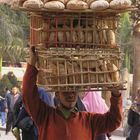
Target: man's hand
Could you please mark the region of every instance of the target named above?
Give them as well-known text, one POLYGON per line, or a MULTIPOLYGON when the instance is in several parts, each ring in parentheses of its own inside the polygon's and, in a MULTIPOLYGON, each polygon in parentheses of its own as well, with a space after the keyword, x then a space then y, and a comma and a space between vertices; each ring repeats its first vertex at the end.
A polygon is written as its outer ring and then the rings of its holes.
POLYGON ((35 46, 30 46, 29 51, 29 58, 28 63, 31 65, 35 66, 37 61, 37 55, 35 50, 35 46))
POLYGON ((121 96, 121 94, 120 90, 123 89, 123 85, 121 84, 117 86, 112 86, 108 87, 108 90, 110 90, 112 95, 116 97, 117 97, 121 96))

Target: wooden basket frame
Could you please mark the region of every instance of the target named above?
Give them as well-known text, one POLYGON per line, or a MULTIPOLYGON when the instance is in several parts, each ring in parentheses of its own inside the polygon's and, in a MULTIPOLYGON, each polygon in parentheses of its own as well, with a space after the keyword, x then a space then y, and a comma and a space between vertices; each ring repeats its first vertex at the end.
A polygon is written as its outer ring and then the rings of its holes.
POLYGON ((123 53, 121 53, 119 49, 86 49, 80 48, 82 49, 66 48, 52 48, 48 49, 42 48, 36 48, 40 62, 38 62, 38 67, 39 73, 43 73, 43 75, 38 75, 38 85, 45 87, 47 90, 58 91, 70 91, 85 90, 90 87, 90 88, 94 88, 98 89, 99 88, 103 90, 104 90, 109 86, 116 86, 125 81, 118 80, 120 81, 106 81, 105 79, 107 78, 107 74, 111 73, 118 72, 120 75, 121 67, 121 63, 123 59, 123 53), (107 61, 111 61, 111 63, 116 63, 114 64, 118 67, 117 71, 112 70, 94 71, 89 70, 89 65, 95 62, 97 66, 96 60, 97 61, 99 60, 103 62, 107 61), (54 69, 47 66, 52 62, 55 62, 56 66, 57 71, 58 70, 56 75, 52 75, 52 70, 54 69), (72 65, 73 69, 72 73, 67 73, 68 67, 68 61, 70 61, 72 65), (65 69, 63 74, 58 72, 60 69, 62 62, 64 65, 65 69), (79 71, 75 70, 74 71, 75 64, 74 66, 75 60, 79 65, 79 71), (102 76, 104 81, 102 82, 99 81, 99 76, 102 76), (83 64, 84 64, 88 67, 84 72, 83 68, 83 64), (94 75, 95 80, 96 78, 95 82, 91 82, 91 80, 94 75), (71 82, 69 84, 69 78, 71 78, 71 82), (76 61, 75 57, 79 57, 76 61), (88 81, 84 82, 85 78, 88 81), (43 80, 43 83, 39 81, 43 80), (78 82, 76 81, 78 78, 78 82), (85 57, 88 56, 88 58, 85 57), (50 81, 52 82, 47 82, 50 81), (52 83, 55 82, 57 83, 52 83))
POLYGON ((110 34, 116 38, 115 34, 119 25, 119 15, 113 16, 115 15, 105 16, 99 16, 94 13, 63 13, 59 13, 55 12, 57 13, 50 13, 43 15, 36 14, 34 13, 30 14, 30 43, 33 45, 47 48, 54 47, 69 47, 74 48, 78 46, 86 48, 90 47, 95 48, 108 48, 117 47, 117 45, 114 40, 113 44, 112 42, 112 38, 109 33, 112 32, 112 34, 110 34), (92 39, 89 40, 89 33, 92 39), (77 22, 76 24, 75 26, 75 22, 77 22), (66 25, 69 24, 68 26, 66 25), (52 27, 53 24, 53 29, 52 27))

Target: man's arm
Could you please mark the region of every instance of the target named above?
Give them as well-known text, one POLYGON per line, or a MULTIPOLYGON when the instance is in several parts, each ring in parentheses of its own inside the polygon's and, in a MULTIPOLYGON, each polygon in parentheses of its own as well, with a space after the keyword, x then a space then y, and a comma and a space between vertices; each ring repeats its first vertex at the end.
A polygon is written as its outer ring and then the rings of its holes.
POLYGON ((47 114, 49 114, 45 111, 50 111, 46 109, 49 108, 43 101, 42 102, 39 96, 36 83, 37 79, 37 75, 38 71, 35 66, 37 60, 37 56, 36 55, 32 49, 31 47, 30 50, 30 56, 27 67, 25 74, 23 78, 23 100, 25 107, 27 111, 32 117, 34 121, 37 124, 42 122, 40 121, 43 121, 46 116, 47 118, 47 114))
POLYGON ((114 90, 116 91, 112 91, 111 104, 110 109, 107 113, 103 114, 96 114, 94 115, 93 120, 92 127, 96 127, 92 129, 94 130, 92 131, 97 131, 95 132, 97 135, 103 133, 111 132, 118 128, 120 126, 122 119, 122 99, 121 95, 118 90, 114 90))

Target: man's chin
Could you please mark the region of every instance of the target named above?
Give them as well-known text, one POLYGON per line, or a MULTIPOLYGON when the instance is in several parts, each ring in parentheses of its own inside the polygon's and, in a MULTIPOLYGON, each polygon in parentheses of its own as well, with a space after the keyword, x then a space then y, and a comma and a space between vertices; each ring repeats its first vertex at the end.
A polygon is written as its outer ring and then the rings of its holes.
POLYGON ((69 103, 71 104, 63 105, 64 108, 69 109, 69 110, 74 108, 75 107, 75 103, 69 103))

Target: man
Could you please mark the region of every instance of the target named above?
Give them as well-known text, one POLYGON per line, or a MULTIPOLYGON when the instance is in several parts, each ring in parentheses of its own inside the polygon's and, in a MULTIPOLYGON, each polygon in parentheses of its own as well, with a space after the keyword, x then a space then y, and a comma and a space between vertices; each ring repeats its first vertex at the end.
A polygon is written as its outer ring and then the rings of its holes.
POLYGON ((28 112, 32 117, 38 128, 39 138, 39 140, 93 140, 95 137, 97 135, 113 131, 114 130, 120 125, 122 117, 122 100, 121 95, 118 90, 118 89, 113 88, 111 100, 111 104, 110 111, 104 114, 97 114, 85 112, 79 112, 75 109, 75 105, 77 101, 78 95, 76 92, 56 92, 57 100, 58 98, 60 103, 58 107, 54 108, 47 105, 42 101, 41 101, 37 90, 37 86, 36 83, 38 70, 35 67, 37 59, 37 56, 33 47, 31 47, 30 50, 30 58, 28 62, 27 68, 23 79, 23 99, 26 109, 28 112))
POLYGON ((6 122, 6 106, 5 97, 4 99, 1 95, 0 97, 0 109, 1 123, 2 127, 4 127, 6 122))
POLYGON ((6 136, 11 129, 13 125, 14 121, 14 117, 13 110, 15 102, 16 102, 20 95, 19 92, 18 88, 15 86, 12 88, 12 91, 6 94, 5 98, 6 100, 6 109, 8 113, 7 114, 6 130, 6 136))
MULTIPOLYGON (((37 129, 28 113, 27 112, 22 101, 21 95, 20 97, 16 102, 14 106, 14 115, 15 121, 14 126, 12 130, 13 133, 17 140, 20 140, 21 139, 20 137, 20 133, 19 129, 21 129, 22 135, 21 134, 22 139, 23 140, 38 140, 38 134, 37 129)), ((51 96, 44 88, 38 87, 38 92, 41 100, 50 106, 54 106, 53 97, 51 97, 51 96)))
POLYGON ((128 135, 129 134, 127 137, 127 140, 132 140, 132 139, 136 140, 135 139, 137 140, 138 134, 140 133, 140 129, 138 131, 138 128, 140 128, 140 93, 140 89, 137 90, 137 95, 134 100, 128 112, 128 117, 127 122, 129 127, 130 127, 129 131, 128 135))

